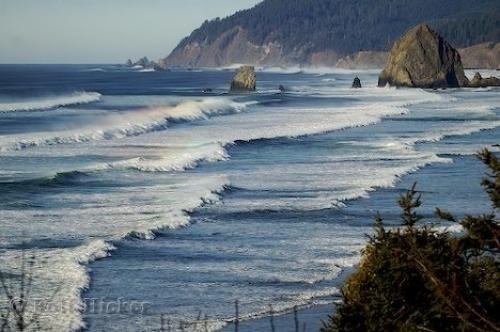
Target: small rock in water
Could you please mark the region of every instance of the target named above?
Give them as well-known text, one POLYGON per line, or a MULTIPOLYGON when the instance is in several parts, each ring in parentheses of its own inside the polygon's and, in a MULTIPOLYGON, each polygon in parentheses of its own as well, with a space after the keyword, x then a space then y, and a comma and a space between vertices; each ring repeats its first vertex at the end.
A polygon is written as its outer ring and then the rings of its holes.
POLYGON ((238 69, 233 78, 231 85, 231 91, 233 92, 256 91, 256 77, 255 70, 253 66, 243 66, 238 69))
POLYGON ((496 86, 500 86, 500 79, 499 79, 495 77, 483 78, 481 74, 478 71, 474 76, 472 80, 470 82, 468 86, 471 87, 481 87, 496 86))
POLYGON ((352 86, 352 88, 362 88, 361 82, 359 78, 356 76, 353 81, 352 86))
POLYGON ((471 83, 479 82, 483 79, 481 74, 478 72, 476 72, 471 83))

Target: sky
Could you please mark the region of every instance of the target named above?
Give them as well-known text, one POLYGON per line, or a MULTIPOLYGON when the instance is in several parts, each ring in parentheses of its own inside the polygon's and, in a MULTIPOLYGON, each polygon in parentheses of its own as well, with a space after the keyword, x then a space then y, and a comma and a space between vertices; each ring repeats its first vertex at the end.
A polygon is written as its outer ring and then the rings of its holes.
POLYGON ((207 19, 227 16, 239 10, 249 8, 262 0, 0 0, 0 63, 123 63, 129 58, 136 59, 145 55, 152 59, 158 59, 168 55, 178 42, 207 19))

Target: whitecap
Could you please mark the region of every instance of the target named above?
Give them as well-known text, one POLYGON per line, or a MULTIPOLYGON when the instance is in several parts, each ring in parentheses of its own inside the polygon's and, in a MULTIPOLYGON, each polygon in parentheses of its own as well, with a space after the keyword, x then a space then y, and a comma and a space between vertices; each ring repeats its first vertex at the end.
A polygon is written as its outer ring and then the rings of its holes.
POLYGON ((96 92, 74 92, 74 93, 65 95, 44 97, 42 98, 11 102, 0 102, 0 112, 26 111, 43 110, 51 109, 62 106, 92 103, 100 100, 102 96, 96 92))
POLYGON ((189 121, 203 119, 213 115, 229 112, 240 112, 257 102, 253 101, 241 103, 221 98, 208 98, 201 100, 187 100, 174 106, 154 107, 118 114, 111 114, 93 124, 88 124, 84 128, 56 132, 38 133, 30 136, 22 135, 5 135, 0 138, 0 151, 16 150, 43 145, 68 144, 72 143, 118 139, 130 136, 135 136, 154 131, 166 129, 169 120, 184 121, 189 121))

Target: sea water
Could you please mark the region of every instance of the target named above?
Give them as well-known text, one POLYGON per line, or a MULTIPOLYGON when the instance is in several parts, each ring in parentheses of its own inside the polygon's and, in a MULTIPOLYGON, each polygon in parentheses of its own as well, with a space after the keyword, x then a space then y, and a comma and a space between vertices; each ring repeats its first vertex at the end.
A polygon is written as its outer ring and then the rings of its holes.
MULTIPOLYGON (((258 91, 250 94, 227 94, 232 69, 149 72, 118 66, 10 66, 0 66, 0 260, 2 269, 15 282, 23 252, 36 255, 31 297, 63 305, 46 307, 38 319, 40 327, 56 331, 73 331, 84 327, 91 331, 160 330, 162 317, 178 329, 191 330, 206 328, 218 330, 234 318, 234 301, 238 300, 242 320, 268 314, 271 306, 277 313, 297 306, 326 303, 339 294, 339 276, 358 262, 370 228, 376 210, 386 215, 388 224, 397 224, 398 212, 393 201, 410 185, 404 176, 428 170, 419 187, 435 202, 463 214, 481 212, 489 207, 478 183, 485 169, 472 155, 484 146, 498 151, 500 92, 497 88, 435 90, 376 88, 377 71, 258 69, 258 91), (363 89, 349 88, 355 74, 361 78, 363 89), (126 309, 116 303, 135 304, 139 311, 126 309), (281 83, 287 90, 283 95, 277 88, 281 83)), ((431 218, 432 206, 421 211, 431 218)), ((441 224, 443 228, 456 230, 456 225, 441 224)))

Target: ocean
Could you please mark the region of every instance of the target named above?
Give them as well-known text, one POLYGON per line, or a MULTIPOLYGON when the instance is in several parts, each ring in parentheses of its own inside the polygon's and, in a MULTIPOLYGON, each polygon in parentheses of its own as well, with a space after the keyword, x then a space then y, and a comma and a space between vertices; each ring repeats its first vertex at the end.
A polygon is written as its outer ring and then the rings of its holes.
POLYGON ((377 88, 377 70, 301 69, 262 68, 257 71, 258 91, 248 94, 227 94, 234 68, 179 70, 157 72, 110 65, 0 65, 0 268, 11 284, 19 281, 21 256, 35 255, 29 312, 37 312, 38 328, 54 331, 161 331, 161 320, 172 325, 172 331, 218 330, 234 320, 237 299, 240 319, 256 318, 301 307, 331 303, 339 296, 342 274, 356 265, 373 225, 373 217, 378 210, 390 225, 398 225, 397 197, 416 180, 429 203, 420 211, 443 230, 458 231, 457 225, 444 224, 432 218, 433 207, 442 206, 462 214, 486 212, 490 207, 478 183, 486 170, 473 154, 485 146, 498 152, 499 134, 500 88, 436 90, 377 88), (363 89, 349 88, 355 75, 360 77, 363 89), (286 93, 279 94, 278 85, 286 87, 286 93))

